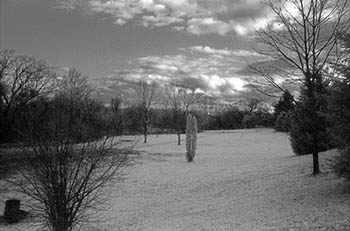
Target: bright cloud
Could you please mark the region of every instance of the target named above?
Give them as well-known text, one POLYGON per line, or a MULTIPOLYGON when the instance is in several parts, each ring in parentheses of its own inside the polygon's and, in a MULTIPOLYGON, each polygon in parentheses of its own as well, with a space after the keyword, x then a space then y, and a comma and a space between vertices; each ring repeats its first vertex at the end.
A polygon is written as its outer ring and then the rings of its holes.
POLYGON ((208 46, 193 46, 186 49, 182 48, 182 50, 186 50, 195 52, 199 52, 209 54, 226 55, 231 55, 231 51, 230 51, 226 49, 215 49, 208 46))
MULTIPOLYGON (((135 59, 131 63, 135 68, 127 70, 118 70, 108 79, 116 82, 129 83, 136 82, 140 80, 155 81, 161 84, 166 84, 172 81, 189 86, 210 96, 220 97, 225 96, 232 96, 237 95, 239 91, 243 90, 246 83, 242 75, 237 73, 245 64, 245 55, 251 56, 258 55, 252 51, 244 50, 217 49, 207 46, 193 46, 179 49, 180 53, 175 55, 153 56, 146 56, 135 59)), ((109 84, 115 87, 117 84, 109 84)), ((259 59, 262 57, 255 57, 259 59)))
POLYGON ((181 50, 193 52, 203 53, 207 54, 216 55, 216 57, 227 56, 233 55, 234 56, 240 56, 244 57, 253 56, 260 57, 264 57, 264 56, 254 51, 248 50, 242 50, 244 49, 237 50, 219 49, 215 49, 208 46, 191 46, 193 47, 185 48, 180 48, 181 50))
POLYGON ((246 35, 256 29, 267 25, 270 20, 270 17, 267 12, 267 8, 260 4, 260 0, 241 0, 237 1, 227 0, 60 0, 60 7, 69 10, 82 9, 91 14, 102 14, 113 18, 116 24, 122 25, 131 21, 136 23, 145 27, 160 27, 169 26, 176 30, 186 31, 191 34, 201 35, 202 34, 217 34, 224 36, 230 33, 242 35, 246 35))

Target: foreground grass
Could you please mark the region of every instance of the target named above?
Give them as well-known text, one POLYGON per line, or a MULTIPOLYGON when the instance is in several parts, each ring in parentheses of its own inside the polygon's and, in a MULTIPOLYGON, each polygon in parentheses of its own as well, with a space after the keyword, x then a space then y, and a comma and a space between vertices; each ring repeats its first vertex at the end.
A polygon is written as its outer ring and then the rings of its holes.
MULTIPOLYGON (((254 129, 219 132, 204 132, 199 135, 198 153, 193 163, 186 163, 184 145, 176 146, 176 135, 150 136, 148 145, 140 143, 134 148, 142 153, 134 165, 129 167, 127 179, 110 189, 110 202, 105 211, 101 211, 104 221, 94 225, 90 224, 90 230, 241 230, 350 230, 350 191, 348 186, 331 172, 328 161, 335 155, 334 150, 320 154, 322 175, 312 177, 312 156, 294 156, 289 145, 288 137, 284 134, 265 129, 254 129)), ((15 226, 0 226, 0 230, 26 230, 29 221, 15 226)), ((1 196, 2 204, 10 192, 3 192, 1 196)), ((143 137, 126 137, 126 139, 141 139, 143 137)))

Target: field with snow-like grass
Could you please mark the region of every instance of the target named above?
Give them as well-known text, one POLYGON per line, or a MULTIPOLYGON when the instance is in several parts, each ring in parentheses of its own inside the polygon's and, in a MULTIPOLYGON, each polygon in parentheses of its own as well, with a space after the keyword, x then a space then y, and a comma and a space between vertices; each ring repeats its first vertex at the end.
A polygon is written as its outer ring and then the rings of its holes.
MULTIPOLYGON (((260 231, 267 230, 350 230, 350 188, 332 173, 329 167, 329 160, 336 154, 331 151, 320 154, 321 176, 311 176, 312 168, 312 156, 296 156, 292 153, 287 136, 269 129, 251 129, 249 130, 217 131, 199 133, 197 155, 192 163, 186 163, 184 143, 180 146, 176 145, 177 139, 176 135, 149 136, 147 145, 142 143, 142 137, 122 137, 123 140, 140 139, 134 149, 141 151, 141 155, 135 158, 135 163, 127 168, 127 178, 110 190, 108 210, 102 212, 104 222, 97 224, 89 224, 90 227, 83 230, 145 230, 154 231, 181 230, 185 231, 214 230, 260 231)), ((30 220, 11 226, 0 225, 0 230, 24 230, 30 220)), ((2 192, 0 210, 8 196, 8 192, 2 192)))

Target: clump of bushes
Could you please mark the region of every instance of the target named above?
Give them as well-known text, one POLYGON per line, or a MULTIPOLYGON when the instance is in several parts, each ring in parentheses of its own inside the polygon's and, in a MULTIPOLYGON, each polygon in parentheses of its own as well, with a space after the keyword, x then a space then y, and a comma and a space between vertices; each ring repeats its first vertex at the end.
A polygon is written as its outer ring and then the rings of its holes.
POLYGON ((254 112, 250 112, 245 114, 242 120, 242 128, 257 128, 266 127, 264 128, 273 127, 274 122, 273 117, 273 116, 271 113, 263 111, 256 111, 254 112))

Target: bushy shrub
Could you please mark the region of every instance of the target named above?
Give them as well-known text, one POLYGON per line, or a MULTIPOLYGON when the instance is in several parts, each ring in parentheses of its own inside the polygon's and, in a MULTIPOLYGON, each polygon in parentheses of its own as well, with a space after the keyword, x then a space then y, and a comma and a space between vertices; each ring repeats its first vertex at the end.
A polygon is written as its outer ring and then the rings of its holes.
POLYGON ((274 119, 273 120, 273 115, 268 112, 260 111, 256 111, 254 112, 250 112, 245 114, 242 120, 242 128, 250 128, 265 127, 265 128, 269 127, 273 127, 273 123, 274 119))
POLYGON ((171 129, 172 128, 171 123, 168 122, 171 121, 172 121, 172 112, 168 109, 153 109, 151 113, 150 123, 151 127, 155 128, 159 128, 156 130, 161 133, 168 133, 171 129))
POLYGON ((86 102, 73 107, 66 102, 56 99, 52 101, 44 101, 32 106, 31 114, 27 117, 24 142, 24 146, 20 148, 20 155, 12 161, 21 165, 17 169, 19 177, 15 177, 12 181, 20 192, 32 199, 28 204, 36 211, 40 222, 50 230, 60 230, 65 231, 72 230, 80 223, 87 221, 88 215, 102 203, 103 187, 118 176, 122 167, 127 161, 127 150, 122 151, 116 148, 116 144, 107 135, 102 139, 97 140, 102 134, 105 124, 101 123, 95 102, 86 102))
POLYGON ((244 116, 242 120, 242 127, 245 128, 255 128, 256 126, 255 122, 256 120, 256 119, 253 113, 249 113, 245 115, 244 116))
POLYGON ((340 150, 340 155, 336 157, 334 162, 333 169, 336 174, 340 177, 344 177, 347 181, 350 181, 350 148, 348 147, 347 147, 340 150))
POLYGON ((229 129, 237 129, 242 128, 242 120, 244 116, 244 112, 239 109, 234 107, 231 108, 223 111, 213 115, 209 116, 208 121, 208 129, 214 130, 229 129))
POLYGON ((83 142, 88 141, 91 139, 98 139, 106 135, 109 135, 112 129, 112 117, 107 116, 105 109, 101 104, 94 100, 90 99, 79 100, 75 101, 62 95, 51 99, 42 98, 29 104, 22 110, 24 114, 19 114, 16 120, 15 128, 22 137, 22 139, 26 139, 27 134, 30 134, 50 140, 55 140, 59 136, 65 137, 68 134, 74 134, 69 137, 76 142, 83 142))
POLYGON ((142 120, 140 110, 141 110, 139 107, 135 106, 129 106, 131 107, 124 108, 121 113, 122 113, 123 117, 123 133, 126 134, 141 134, 142 130, 142 120))

